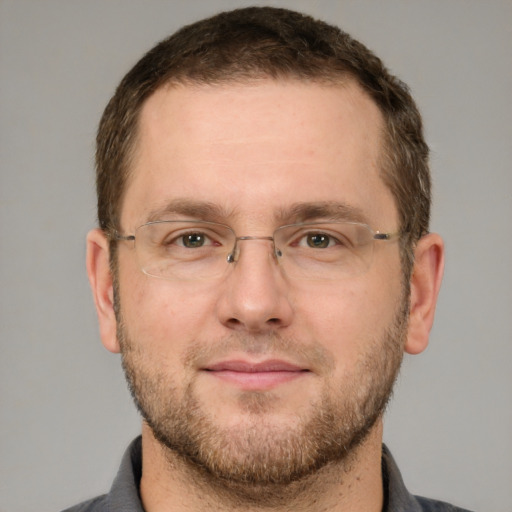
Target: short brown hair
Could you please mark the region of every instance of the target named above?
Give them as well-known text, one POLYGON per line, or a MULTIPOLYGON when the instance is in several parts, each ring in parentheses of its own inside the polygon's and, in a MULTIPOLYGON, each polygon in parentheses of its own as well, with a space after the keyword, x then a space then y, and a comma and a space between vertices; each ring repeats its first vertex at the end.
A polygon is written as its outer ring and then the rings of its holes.
POLYGON ((402 257, 407 277, 412 265, 413 245, 428 229, 430 213, 430 174, 428 164, 428 147, 424 141, 421 117, 406 85, 389 73, 379 58, 363 45, 338 28, 291 10, 269 7, 252 7, 225 12, 184 27, 149 51, 124 77, 106 108, 99 125, 96 156, 99 227, 108 232, 119 228, 119 218, 123 197, 130 174, 130 162, 136 140, 139 115, 143 103, 155 90, 167 83, 210 84, 266 78, 280 79, 293 78, 310 81, 339 83, 343 79, 353 79, 373 99, 382 112, 385 121, 384 148, 381 165, 383 179, 395 198, 402 232, 402 257))

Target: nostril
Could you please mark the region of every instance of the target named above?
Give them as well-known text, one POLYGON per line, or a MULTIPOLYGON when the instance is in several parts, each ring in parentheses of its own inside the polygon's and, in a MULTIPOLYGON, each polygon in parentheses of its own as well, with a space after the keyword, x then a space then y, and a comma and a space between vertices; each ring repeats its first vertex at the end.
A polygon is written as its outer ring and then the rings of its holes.
POLYGON ((226 325, 227 325, 231 328, 236 328, 242 325, 242 322, 236 318, 232 317, 227 320, 226 325))

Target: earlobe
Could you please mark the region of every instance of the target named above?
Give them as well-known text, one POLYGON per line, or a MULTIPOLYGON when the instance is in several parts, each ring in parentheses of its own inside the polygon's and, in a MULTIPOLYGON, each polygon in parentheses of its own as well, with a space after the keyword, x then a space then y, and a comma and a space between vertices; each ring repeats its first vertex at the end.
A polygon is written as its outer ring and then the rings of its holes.
POLYGON ((430 331, 433 325, 435 309, 444 270, 444 245, 440 236, 433 233, 424 236, 419 241, 415 249, 415 260, 411 280, 410 310, 408 335, 405 347, 405 351, 411 354, 418 354, 427 348, 430 331))
POLYGON ((117 326, 114 308, 114 298, 112 274, 110 270, 109 251, 109 243, 103 231, 99 229, 95 229, 90 231, 87 237, 87 250, 86 263, 88 276, 92 291, 98 317, 101 339, 104 346, 111 352, 118 353, 120 349, 117 337, 117 326))

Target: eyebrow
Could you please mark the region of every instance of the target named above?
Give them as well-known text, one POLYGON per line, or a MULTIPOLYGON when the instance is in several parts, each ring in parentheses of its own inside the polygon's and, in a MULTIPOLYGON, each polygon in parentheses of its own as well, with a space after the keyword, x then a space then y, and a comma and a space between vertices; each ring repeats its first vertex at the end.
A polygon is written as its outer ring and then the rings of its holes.
POLYGON ((296 203, 285 209, 280 210, 277 216, 280 221, 287 222, 301 223, 310 221, 323 220, 368 223, 368 219, 361 209, 357 207, 343 202, 333 201, 321 201, 319 202, 306 202, 296 203))
POLYGON ((193 219, 208 220, 216 221, 228 218, 234 214, 223 207, 215 203, 195 200, 184 198, 178 198, 170 201, 163 206, 155 208, 148 213, 146 222, 152 222, 160 220, 164 220, 169 217, 176 216, 182 216, 189 217, 193 219))
MULTIPOLYGON (((309 222, 318 220, 341 221, 368 223, 368 219, 361 209, 343 202, 333 201, 315 201, 311 202, 298 202, 286 207, 279 208, 274 215, 275 222, 281 225, 285 224, 309 222)), ((182 216, 193 219, 221 222, 227 223, 228 219, 239 217, 240 213, 234 209, 229 210, 220 204, 204 201, 199 201, 187 198, 176 198, 161 206, 151 210, 148 214, 145 222, 152 222, 160 220, 173 220, 169 217, 182 216)))

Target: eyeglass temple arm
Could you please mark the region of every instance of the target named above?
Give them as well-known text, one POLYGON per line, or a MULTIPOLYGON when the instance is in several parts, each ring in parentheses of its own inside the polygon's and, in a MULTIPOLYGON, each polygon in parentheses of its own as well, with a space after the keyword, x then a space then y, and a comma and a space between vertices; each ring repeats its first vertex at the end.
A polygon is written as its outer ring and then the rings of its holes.
POLYGON ((122 235, 116 231, 113 231, 109 236, 109 238, 120 241, 130 241, 135 240, 135 235, 122 235))
POLYGON ((373 236, 374 241, 375 240, 384 240, 386 241, 401 236, 402 232, 388 233, 384 233, 376 232, 373 236))

